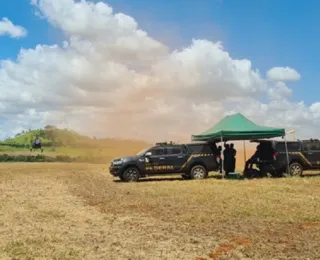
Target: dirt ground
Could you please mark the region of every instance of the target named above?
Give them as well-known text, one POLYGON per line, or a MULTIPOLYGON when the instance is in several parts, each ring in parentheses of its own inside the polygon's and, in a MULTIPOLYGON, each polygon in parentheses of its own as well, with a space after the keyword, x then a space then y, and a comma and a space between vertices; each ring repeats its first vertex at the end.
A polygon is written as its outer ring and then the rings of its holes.
POLYGON ((6 163, 0 165, 0 259, 60 259, 199 259, 320 259, 320 178, 315 176, 300 178, 245 180, 220 180, 212 177, 205 180, 193 181, 182 181, 180 177, 174 178, 156 178, 143 180, 138 183, 122 183, 111 178, 107 170, 107 165, 40 163, 6 163))

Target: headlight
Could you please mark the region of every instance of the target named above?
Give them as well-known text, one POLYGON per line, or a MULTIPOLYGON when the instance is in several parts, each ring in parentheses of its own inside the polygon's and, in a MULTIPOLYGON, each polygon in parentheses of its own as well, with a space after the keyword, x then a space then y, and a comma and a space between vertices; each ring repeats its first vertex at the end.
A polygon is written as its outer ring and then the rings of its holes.
POLYGON ((120 165, 126 161, 127 160, 123 158, 115 161, 113 161, 113 165, 120 165))

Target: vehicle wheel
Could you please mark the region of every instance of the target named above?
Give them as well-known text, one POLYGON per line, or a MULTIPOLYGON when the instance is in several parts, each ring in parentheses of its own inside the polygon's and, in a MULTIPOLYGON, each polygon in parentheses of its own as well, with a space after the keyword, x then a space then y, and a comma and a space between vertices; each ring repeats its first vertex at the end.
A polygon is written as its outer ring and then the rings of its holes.
POLYGON ((295 162, 291 164, 290 164, 289 168, 289 172, 291 176, 302 176, 303 170, 303 166, 302 168, 301 164, 295 162))
POLYGON ((203 179, 207 177, 208 175, 207 171, 206 170, 203 166, 199 165, 195 165, 197 166, 193 166, 190 172, 190 175, 192 179, 203 179))
POLYGON ((129 182, 137 182, 139 180, 140 174, 139 170, 135 167, 128 167, 130 168, 126 169, 120 178, 121 179, 124 181, 129 182))

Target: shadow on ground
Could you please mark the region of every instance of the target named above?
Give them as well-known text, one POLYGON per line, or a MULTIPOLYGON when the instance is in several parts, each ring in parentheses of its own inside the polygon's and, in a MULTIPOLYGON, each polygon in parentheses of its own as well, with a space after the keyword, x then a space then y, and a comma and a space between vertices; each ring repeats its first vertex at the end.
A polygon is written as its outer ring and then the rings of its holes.
MULTIPOLYGON (((179 175, 175 175, 171 177, 170 176, 162 177, 161 176, 153 177, 152 176, 144 178, 139 179, 139 182, 157 182, 176 181, 193 181, 191 180, 186 180, 179 176, 179 175)), ((320 173, 307 173, 303 174, 302 178, 311 178, 320 177, 320 173)), ((223 176, 219 175, 211 175, 206 179, 212 179, 221 180, 223 176)), ((117 180, 114 180, 112 181, 116 183, 120 183, 123 182, 119 179, 115 179, 117 180)), ((239 180, 240 181, 244 179, 227 179, 233 181, 239 180)), ((255 179, 266 179, 267 177, 263 178, 252 178, 255 179)), ((288 178, 284 176, 285 177, 277 177, 280 178, 288 178)))
MULTIPOLYGON (((153 177, 152 176, 148 177, 139 179, 139 182, 155 182, 172 181, 193 181, 191 180, 186 180, 179 176, 165 177, 153 177)), ((218 175, 213 175, 215 176, 210 176, 207 178, 205 179, 222 179, 222 177, 218 175)), ((112 181, 117 183, 117 182, 121 183, 122 181, 120 179, 116 179, 116 180, 112 181)), ((201 181, 200 179, 199 181, 201 181)))

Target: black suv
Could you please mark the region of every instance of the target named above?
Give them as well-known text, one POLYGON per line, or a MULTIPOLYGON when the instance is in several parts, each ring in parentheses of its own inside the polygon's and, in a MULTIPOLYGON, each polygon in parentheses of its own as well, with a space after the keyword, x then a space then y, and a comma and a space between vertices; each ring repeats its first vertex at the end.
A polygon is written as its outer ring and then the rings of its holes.
POLYGON ((179 174, 185 179, 199 179, 206 178, 209 171, 217 171, 219 167, 218 159, 219 155, 215 144, 207 143, 174 144, 170 143, 158 143, 154 146, 146 149, 134 156, 123 157, 114 159, 110 164, 109 170, 111 175, 118 177, 123 181, 138 181, 139 178, 158 175, 158 176, 179 174))
MULTIPOLYGON (((308 140, 287 141, 288 157, 286 151, 285 141, 265 140, 259 140, 251 141, 259 143, 263 153, 264 153, 264 149, 272 152, 269 156, 273 158, 273 165, 275 170, 275 174, 278 176, 288 172, 288 160, 289 162, 289 174, 293 176, 302 176, 304 170, 320 170, 320 141, 317 139, 312 139, 308 140), (271 146, 273 149, 265 149, 267 146, 271 146)), ((268 158, 268 154, 266 155, 268 158)))

